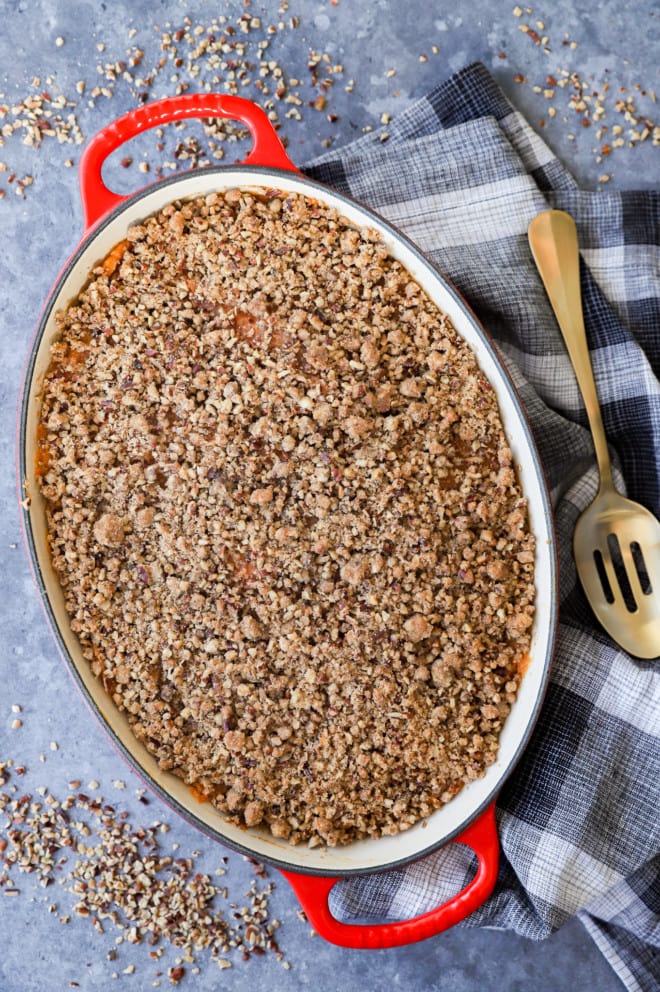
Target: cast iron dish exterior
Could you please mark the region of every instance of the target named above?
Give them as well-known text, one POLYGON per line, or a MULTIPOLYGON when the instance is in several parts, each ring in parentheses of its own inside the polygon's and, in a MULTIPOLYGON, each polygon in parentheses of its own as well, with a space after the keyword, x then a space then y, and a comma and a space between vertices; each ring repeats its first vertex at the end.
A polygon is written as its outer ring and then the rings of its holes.
POLYGON ((551 507, 539 457, 516 391, 493 345, 463 299, 409 240, 363 205, 303 176, 290 162, 263 110, 238 97, 192 94, 142 106, 105 128, 89 143, 81 160, 80 176, 85 225, 83 239, 59 277, 45 305, 29 357, 21 402, 19 432, 19 485, 26 541, 37 585, 50 625, 71 673, 93 711, 125 758, 171 807, 215 839, 280 869, 292 884, 315 930, 327 939, 346 947, 382 947, 408 943, 434 935, 469 915, 491 894, 497 874, 499 848, 494 812, 496 795, 527 744, 544 696, 553 650, 558 609, 557 571, 551 507), (34 472, 41 386, 50 361, 50 347, 56 335, 55 314, 79 294, 92 269, 126 234, 129 227, 173 201, 238 187, 259 191, 274 188, 304 194, 331 206, 360 227, 376 228, 392 255, 404 265, 471 346, 498 399, 504 425, 520 474, 536 542, 536 611, 528 667, 501 736, 497 760, 481 778, 464 787, 458 795, 428 819, 395 836, 358 841, 343 847, 324 849, 297 848, 259 828, 243 828, 230 823, 209 803, 199 803, 180 779, 160 769, 154 757, 134 737, 125 715, 119 711, 84 659, 64 607, 64 598, 49 555, 43 502, 34 472), (333 918, 328 905, 329 891, 339 878, 396 868, 420 858, 452 840, 471 845, 479 860, 476 876, 463 891, 443 905, 415 919, 381 925, 347 925, 333 918), (101 177, 102 164, 112 151, 143 130, 186 117, 219 117, 238 119, 250 128, 253 150, 240 166, 199 169, 163 180, 126 198, 107 189, 101 177))

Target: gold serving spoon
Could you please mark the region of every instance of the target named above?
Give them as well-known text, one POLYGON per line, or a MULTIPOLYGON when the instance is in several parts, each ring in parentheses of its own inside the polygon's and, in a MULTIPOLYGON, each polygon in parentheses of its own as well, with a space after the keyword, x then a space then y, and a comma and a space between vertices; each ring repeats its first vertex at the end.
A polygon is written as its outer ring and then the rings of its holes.
POLYGON ((629 653, 640 658, 660 657, 660 523, 651 512, 639 504, 623 497, 614 487, 611 466, 584 328, 580 287, 578 242, 576 226, 570 214, 557 210, 547 210, 537 215, 529 226, 528 235, 532 252, 565 342, 585 405, 595 448, 600 477, 600 485, 595 499, 579 518, 574 531, 573 549, 578 573, 589 602, 605 630, 629 653))

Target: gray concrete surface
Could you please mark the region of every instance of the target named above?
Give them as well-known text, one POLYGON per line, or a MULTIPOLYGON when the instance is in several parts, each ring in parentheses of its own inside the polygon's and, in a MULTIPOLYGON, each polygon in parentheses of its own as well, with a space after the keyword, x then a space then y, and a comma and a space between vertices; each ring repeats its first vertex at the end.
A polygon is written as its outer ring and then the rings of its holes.
MULTIPOLYGON (((85 138, 135 104, 135 91, 148 91, 152 97, 174 92, 183 81, 196 88, 212 83, 210 70, 196 77, 167 61, 150 86, 106 78, 96 67, 114 63, 137 45, 146 53, 136 75, 157 65, 164 31, 176 31, 186 14, 203 28, 222 13, 232 22, 245 13, 262 18, 262 27, 233 37, 252 46, 245 58, 258 63, 257 43, 266 36, 271 43, 263 58, 279 62, 303 104, 277 105, 292 159, 301 163, 324 149, 324 141, 342 145, 400 108, 468 61, 483 60, 515 104, 538 127, 585 188, 596 189, 605 173, 616 188, 648 187, 657 184, 657 153, 649 142, 616 148, 599 163, 594 149, 617 137, 611 125, 622 125, 625 138, 631 125, 614 101, 632 98, 648 118, 657 112, 649 92, 657 86, 657 7, 649 0, 635 2, 549 0, 516 18, 513 1, 477 0, 464 4, 410 0, 405 3, 291 0, 287 12, 279 13, 279 5, 128 0, 94 4, 85 0, 0 0, 0 104, 12 105, 41 93, 64 94, 71 104, 58 112, 73 115, 85 138), (609 132, 597 139, 597 126, 584 127, 567 104, 569 90, 549 83, 563 71, 578 73, 590 93, 601 93, 609 132), (323 91, 310 83, 309 50, 329 56, 319 80, 338 65, 322 111, 309 106, 323 91), (268 36, 263 28, 281 20, 286 28, 268 36), (524 23, 538 35, 539 43, 519 26, 524 23), (95 85, 111 93, 92 98, 95 85), (283 113, 300 109, 301 122, 283 113), (297 28, 287 26, 293 16, 301 18, 297 28), (542 91, 556 89, 552 101, 542 91)), ((38 314, 57 273, 79 240, 82 224, 76 172, 81 147, 45 134, 39 149, 23 143, 24 130, 4 135, 0 170, 0 228, 2 232, 0 332, 0 556, 2 631, 0 646, 0 762, 12 758, 27 771, 11 780, 25 793, 43 786, 64 797, 69 779, 98 780, 102 794, 135 823, 169 822, 164 849, 176 842, 182 855, 200 849, 200 863, 212 869, 227 856, 229 899, 241 903, 253 869, 240 856, 220 849, 163 807, 155 797, 147 808, 135 796, 141 784, 113 749, 75 689, 53 643, 33 585, 22 541, 14 478, 16 412, 23 367, 38 314), (112 786, 117 778, 127 782, 122 792, 112 786), (32 182, 15 194, 27 176, 32 182)), ((201 952, 180 987, 235 990, 444 990, 476 992, 485 986, 522 992, 574 988, 615 992, 623 987, 575 920, 545 942, 536 945, 510 933, 457 929, 416 945, 388 951, 364 952, 339 949, 311 936, 288 886, 274 871, 271 913, 283 922, 278 935, 290 971, 269 954, 220 972, 201 952)), ((145 945, 114 944, 119 932, 108 925, 100 936, 85 918, 61 925, 60 916, 70 913, 72 900, 57 884, 44 891, 29 875, 18 876, 18 897, 0 896, 0 992, 48 992, 76 987, 85 990, 169 988, 167 970, 178 954, 172 947, 156 962, 145 945), (114 946, 116 962, 105 959, 114 946)), ((193 128, 164 136, 161 150, 153 134, 129 150, 134 163, 125 169, 116 161, 108 174, 117 188, 136 189, 173 158, 177 144, 202 131, 193 128), (137 166, 143 159, 151 165, 148 175, 137 166)), ((257 98, 258 67, 241 93, 257 98)), ((228 145, 225 162, 238 157, 238 146, 228 145)), ((17 119, 9 110, 0 126, 17 119)))

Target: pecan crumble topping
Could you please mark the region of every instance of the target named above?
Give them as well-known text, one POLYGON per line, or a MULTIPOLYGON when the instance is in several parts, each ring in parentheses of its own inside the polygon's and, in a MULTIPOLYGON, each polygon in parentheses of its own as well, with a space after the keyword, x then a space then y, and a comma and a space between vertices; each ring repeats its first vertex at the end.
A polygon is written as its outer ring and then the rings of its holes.
POLYGON ((85 289, 58 317, 60 333, 44 385, 37 462, 53 560, 83 655, 163 769, 171 770, 236 823, 265 826, 276 836, 316 846, 396 833, 432 813, 495 761, 500 731, 517 691, 529 647, 534 605, 534 541, 494 391, 452 324, 370 229, 358 230, 334 210, 300 194, 231 190, 190 201, 174 202, 135 227, 93 272, 85 289))

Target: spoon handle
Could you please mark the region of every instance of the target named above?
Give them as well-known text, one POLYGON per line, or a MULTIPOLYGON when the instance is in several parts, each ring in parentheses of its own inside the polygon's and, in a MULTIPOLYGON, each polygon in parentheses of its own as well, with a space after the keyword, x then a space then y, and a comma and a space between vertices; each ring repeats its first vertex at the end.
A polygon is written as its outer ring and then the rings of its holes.
POLYGON ((593 440, 599 469, 601 489, 612 486, 611 465, 585 332, 581 299, 578 242, 575 222, 569 214, 558 210, 547 210, 538 214, 529 225, 528 234, 532 254, 548 295, 570 357, 585 405, 593 440))

